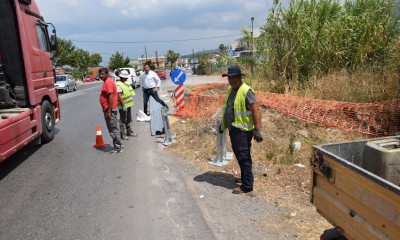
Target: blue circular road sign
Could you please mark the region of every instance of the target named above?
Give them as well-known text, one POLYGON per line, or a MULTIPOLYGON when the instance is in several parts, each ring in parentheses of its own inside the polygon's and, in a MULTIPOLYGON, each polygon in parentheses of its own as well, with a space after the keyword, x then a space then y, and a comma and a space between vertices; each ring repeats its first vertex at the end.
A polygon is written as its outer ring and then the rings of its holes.
POLYGON ((234 54, 235 56, 235 51, 234 50, 230 50, 229 49, 228 54, 233 56, 234 54))
POLYGON ((173 71, 171 75, 171 78, 172 82, 178 85, 183 84, 186 79, 186 75, 185 72, 179 69, 178 69, 174 71, 173 71))

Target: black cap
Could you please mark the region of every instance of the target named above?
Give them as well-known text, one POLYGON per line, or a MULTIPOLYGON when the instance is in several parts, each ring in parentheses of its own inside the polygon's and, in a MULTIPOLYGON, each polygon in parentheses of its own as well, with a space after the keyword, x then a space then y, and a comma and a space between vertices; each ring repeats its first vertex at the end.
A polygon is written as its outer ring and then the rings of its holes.
POLYGON ((241 70, 239 66, 233 65, 235 66, 230 66, 228 69, 228 73, 226 74, 222 74, 222 77, 231 76, 235 76, 240 75, 245 76, 245 75, 241 73, 241 70))

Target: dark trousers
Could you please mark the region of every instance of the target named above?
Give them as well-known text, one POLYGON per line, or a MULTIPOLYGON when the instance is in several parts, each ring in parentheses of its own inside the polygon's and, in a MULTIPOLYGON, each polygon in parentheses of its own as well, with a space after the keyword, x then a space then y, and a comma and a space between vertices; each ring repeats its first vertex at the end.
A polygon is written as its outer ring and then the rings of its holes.
POLYGON ((121 137, 125 136, 132 131, 131 128, 130 123, 132 122, 131 107, 128 107, 126 112, 123 111, 123 109, 119 109, 120 117, 120 129, 121 137))
POLYGON ((107 117, 107 110, 104 111, 104 115, 107 127, 110 134, 113 140, 113 145, 115 150, 120 150, 122 147, 120 132, 117 121, 118 109, 116 108, 111 110, 111 117, 110 121, 107 117))
POLYGON ((252 170, 251 148, 251 141, 253 137, 253 131, 242 131, 234 127, 229 131, 229 133, 231 142, 234 153, 238 161, 240 167, 241 173, 241 179, 242 183, 241 188, 244 190, 253 190, 254 178, 252 170))
POLYGON ((143 95, 144 109, 144 113, 147 114, 147 106, 150 95, 151 96, 158 102, 162 105, 165 106, 167 106, 164 101, 160 99, 157 92, 153 91, 153 89, 144 89, 143 95))

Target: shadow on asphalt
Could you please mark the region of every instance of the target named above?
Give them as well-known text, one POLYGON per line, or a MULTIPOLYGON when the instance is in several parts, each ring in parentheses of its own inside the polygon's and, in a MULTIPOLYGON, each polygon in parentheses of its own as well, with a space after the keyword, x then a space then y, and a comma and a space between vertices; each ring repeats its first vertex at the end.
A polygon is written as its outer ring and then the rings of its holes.
POLYGON ((213 172, 209 171, 209 172, 204 173, 193 178, 195 179, 192 180, 199 182, 206 182, 211 184, 215 186, 218 186, 223 187, 228 189, 232 189, 238 186, 235 182, 235 178, 232 174, 217 172, 213 172))
POLYGON ((34 143, 30 143, 18 151, 10 157, 1 163, 0 164, 0 181, 13 171, 15 169, 32 155, 39 149, 40 149, 41 145, 38 145, 34 143))
MULTIPOLYGON (((35 153, 36 151, 40 149, 42 145, 37 144, 33 141, 19 150, 14 154, 0 164, 0 181, 4 178, 15 169, 22 163, 35 153)), ((57 128, 55 128, 54 131, 55 137, 61 131, 57 128)))
POLYGON ((105 145, 107 146, 95 148, 96 150, 105 152, 109 152, 113 150, 114 149, 113 145, 107 144, 105 145))

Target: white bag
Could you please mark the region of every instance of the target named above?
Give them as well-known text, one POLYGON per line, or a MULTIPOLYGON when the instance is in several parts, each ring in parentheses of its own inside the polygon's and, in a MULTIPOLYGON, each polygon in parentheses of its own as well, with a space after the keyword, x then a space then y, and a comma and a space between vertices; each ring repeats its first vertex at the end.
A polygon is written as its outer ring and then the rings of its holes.
POLYGON ((147 122, 150 121, 151 116, 147 116, 142 110, 139 110, 137 117, 137 121, 143 122, 147 122))

